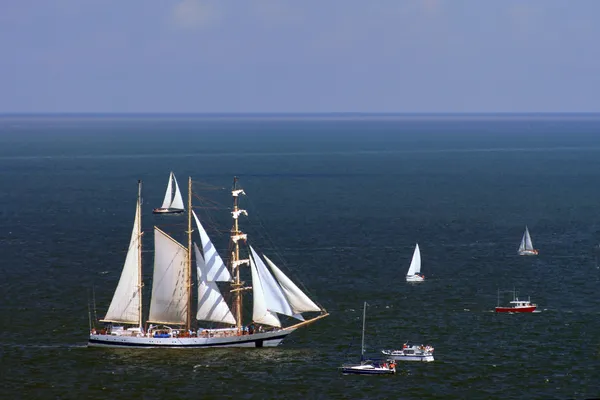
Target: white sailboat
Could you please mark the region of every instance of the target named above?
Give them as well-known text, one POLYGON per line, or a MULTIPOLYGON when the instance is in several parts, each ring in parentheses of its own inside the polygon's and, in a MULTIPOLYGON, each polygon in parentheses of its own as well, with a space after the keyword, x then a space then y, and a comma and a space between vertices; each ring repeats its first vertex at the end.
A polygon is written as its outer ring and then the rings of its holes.
POLYGON ((247 258, 241 258, 242 243, 247 243, 247 235, 239 231, 238 218, 242 215, 248 215, 246 211, 238 208, 238 197, 245 194, 243 190, 238 188, 236 177, 232 193, 234 204, 232 213, 233 223, 230 239, 231 256, 226 265, 191 207, 192 190, 190 177, 188 203, 188 247, 184 246, 158 228, 154 228, 155 251, 151 301, 147 320, 143 324, 141 254, 141 182, 139 186, 134 226, 126 259, 120 280, 105 318, 99 322, 106 324, 101 328, 91 327, 88 346, 193 348, 204 347, 264 347, 277 346, 288 335, 300 327, 327 316, 326 310, 316 304, 269 259, 259 255, 253 247, 248 246, 247 258), (252 322, 244 323, 242 308, 242 293, 251 290, 253 300, 252 322), (231 287, 232 303, 226 301, 217 282, 227 283, 231 287), (192 282, 192 259, 196 263, 197 301, 193 303, 192 282), (243 266, 249 267, 253 285, 249 286, 241 279, 243 266), (284 327, 280 319, 280 314, 302 321, 284 327), (192 219, 198 233, 195 239, 201 246, 196 245, 192 237, 192 219), (320 313, 305 321, 302 312, 320 313), (196 308, 195 321, 192 312, 192 307, 196 308), (204 327, 208 322, 216 326, 204 327))
POLYGON ((534 249, 533 246, 530 234, 527 225, 524 233, 518 250, 518 254, 524 256, 531 256, 538 255, 538 250, 534 249))
POLYGON ((183 199, 176 179, 174 174, 171 170, 168 183, 162 206, 153 210, 153 213, 158 214, 179 214, 184 212, 185 210, 183 199))
POLYGON ((406 280, 408 282, 420 282, 424 281, 424 276, 420 275, 421 265, 421 257, 418 242, 415 248, 409 269, 407 273, 406 280))

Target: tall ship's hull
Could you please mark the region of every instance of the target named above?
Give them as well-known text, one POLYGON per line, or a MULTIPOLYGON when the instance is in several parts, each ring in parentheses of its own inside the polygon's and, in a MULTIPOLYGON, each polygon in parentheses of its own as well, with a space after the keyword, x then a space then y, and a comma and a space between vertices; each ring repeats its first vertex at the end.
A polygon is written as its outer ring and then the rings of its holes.
POLYGON ((89 338, 88 346, 92 347, 135 348, 198 348, 221 347, 247 347, 251 348, 272 347, 278 346, 294 329, 283 329, 281 330, 258 333, 248 335, 217 337, 169 337, 123 336, 103 334, 91 334, 89 338))

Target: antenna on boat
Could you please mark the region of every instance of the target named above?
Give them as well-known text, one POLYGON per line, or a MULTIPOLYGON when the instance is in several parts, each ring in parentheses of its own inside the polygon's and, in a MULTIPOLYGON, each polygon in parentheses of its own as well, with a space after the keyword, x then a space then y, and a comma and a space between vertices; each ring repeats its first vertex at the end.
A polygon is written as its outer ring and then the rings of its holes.
POLYGON ((498 287, 497 289, 497 307, 501 306, 500 305, 500 291, 498 287))

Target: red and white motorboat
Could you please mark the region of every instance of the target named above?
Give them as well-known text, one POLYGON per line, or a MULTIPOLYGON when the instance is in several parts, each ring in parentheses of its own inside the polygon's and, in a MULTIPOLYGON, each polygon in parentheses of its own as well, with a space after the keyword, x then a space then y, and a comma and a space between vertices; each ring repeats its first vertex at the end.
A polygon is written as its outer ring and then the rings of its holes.
POLYGON ((531 303, 530 299, 526 300, 519 300, 517 296, 517 292, 513 289, 513 301, 511 301, 509 306, 502 307, 499 305, 495 308, 495 312, 500 313, 531 313, 535 311, 538 305, 531 303))

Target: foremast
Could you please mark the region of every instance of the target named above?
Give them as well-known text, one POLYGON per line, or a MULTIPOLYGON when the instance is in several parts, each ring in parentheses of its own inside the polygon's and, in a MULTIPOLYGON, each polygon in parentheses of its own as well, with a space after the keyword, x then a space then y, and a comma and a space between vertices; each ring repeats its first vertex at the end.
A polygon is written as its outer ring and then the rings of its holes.
POLYGON ((239 240, 247 240, 247 235, 240 231, 239 226, 238 219, 241 214, 248 215, 246 210, 239 209, 239 195, 245 195, 244 190, 237 187, 238 178, 234 177, 232 190, 233 204, 232 219, 233 217, 233 225, 230 234, 230 244, 232 249, 230 266, 232 273, 233 279, 231 292, 234 293, 234 299, 233 306, 235 314, 236 326, 240 331, 243 325, 242 316, 243 291, 253 289, 250 287, 244 287, 245 282, 240 279, 240 265, 249 265, 249 259, 240 259, 240 251, 239 240))

